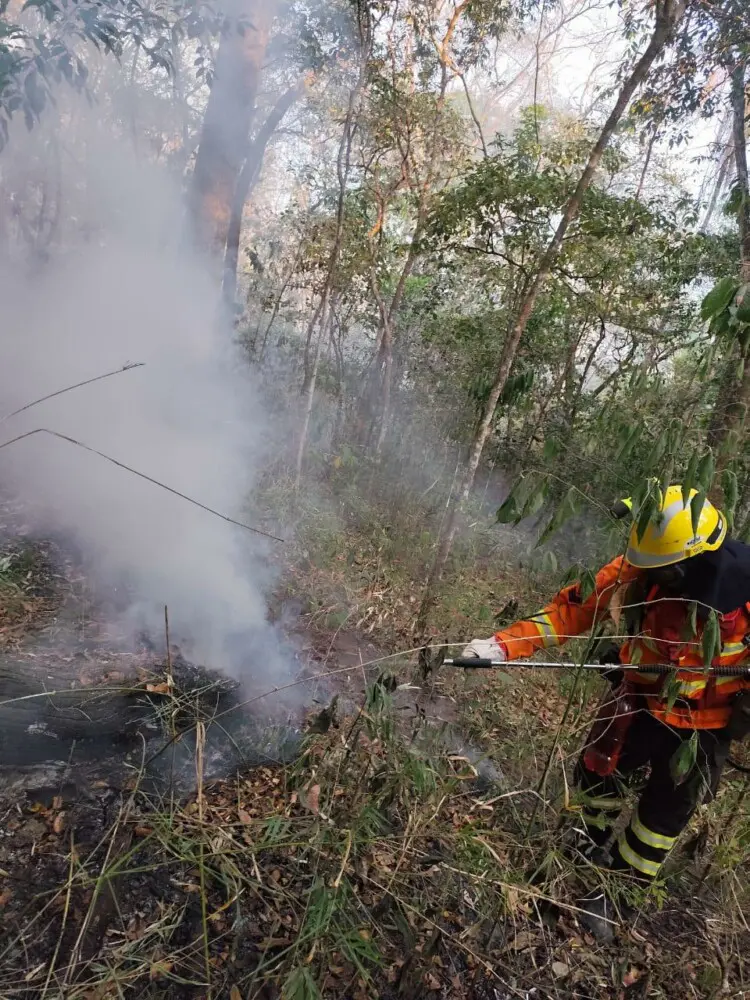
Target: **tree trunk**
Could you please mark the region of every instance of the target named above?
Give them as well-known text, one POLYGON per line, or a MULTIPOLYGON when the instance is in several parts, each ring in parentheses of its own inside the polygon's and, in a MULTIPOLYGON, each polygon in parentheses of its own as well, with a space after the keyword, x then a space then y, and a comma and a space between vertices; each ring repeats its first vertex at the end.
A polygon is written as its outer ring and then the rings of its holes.
POLYGON ((596 170, 611 139, 636 90, 646 78, 653 63, 663 50, 685 10, 685 0, 665 0, 657 5, 656 21, 650 42, 621 88, 617 101, 607 120, 593 149, 575 190, 566 206, 559 224, 539 263, 538 270, 522 301, 518 315, 506 339, 499 361, 491 392, 469 450, 468 459, 457 498, 443 527, 435 558, 425 589, 416 625, 417 635, 421 642, 426 635, 429 616, 436 599, 436 591, 450 556, 458 527, 460 510, 469 498, 484 448, 490 433, 497 404, 508 379, 518 346, 535 307, 539 295, 559 254, 568 228, 579 214, 583 198, 591 184, 596 170))
POLYGON ((361 52, 360 72, 357 83, 350 93, 345 122, 337 158, 337 174, 339 185, 335 233, 319 307, 320 323, 314 356, 311 365, 309 352, 316 317, 309 326, 305 357, 305 378, 302 391, 304 400, 303 421, 299 439, 296 466, 296 487, 300 486, 317 378, 321 347, 326 324, 327 311, 340 255, 344 232, 347 187, 351 164, 351 153, 355 130, 354 116, 359 97, 364 86, 369 46, 361 52))
POLYGON ((191 214, 199 244, 215 254, 223 254, 226 244, 236 187, 247 149, 248 138, 253 119, 272 18, 272 4, 265 0, 245 0, 242 8, 229 20, 219 46, 213 83, 203 124, 189 195, 191 214), (247 19, 240 25, 238 16, 243 16, 247 19))
POLYGON ((642 195, 655 144, 657 139, 657 133, 654 131, 648 142, 645 158, 639 181, 635 195, 635 201, 639 202, 642 195))
POLYGON ((724 188, 728 171, 731 156, 731 152, 723 155, 707 209, 699 230, 704 231, 708 229, 716 209, 719 197, 724 188))
MULTIPOLYGON (((737 378, 737 369, 746 352, 742 352, 737 343, 732 343, 725 361, 720 381, 718 396, 709 426, 708 440, 717 453, 716 467, 719 472, 726 467, 731 457, 726 446, 729 438, 741 430, 745 423, 750 400, 750 370, 745 363, 741 377, 737 378)), ((746 99, 745 88, 746 59, 741 59, 735 67, 731 76, 731 86, 733 118, 733 140, 737 185, 742 195, 738 216, 740 243, 740 278, 743 283, 750 283, 750 188, 748 173, 745 120, 746 99)))
POLYGON ((296 461, 295 474, 295 483, 297 490, 300 487, 312 413, 323 339, 327 324, 328 314, 327 308, 328 300, 327 294, 322 300, 322 311, 309 378, 306 385, 303 389, 303 397, 304 401, 302 426, 300 432, 296 461))
POLYGON ((249 147, 245 161, 236 186, 227 234, 222 288, 223 300, 229 310, 233 309, 235 303, 240 240, 244 208, 248 198, 259 178, 266 149, 273 135, 286 114, 301 96, 304 91, 305 83, 301 81, 296 86, 289 89, 281 96, 249 147))
POLYGON ((280 310, 283 299, 295 273, 301 254, 299 250, 290 268, 283 280, 281 287, 274 301, 274 305, 259 348, 257 345, 257 339, 259 332, 261 323, 261 319, 259 319, 255 337, 251 349, 257 364, 261 365, 263 361, 268 340, 271 331, 280 310))

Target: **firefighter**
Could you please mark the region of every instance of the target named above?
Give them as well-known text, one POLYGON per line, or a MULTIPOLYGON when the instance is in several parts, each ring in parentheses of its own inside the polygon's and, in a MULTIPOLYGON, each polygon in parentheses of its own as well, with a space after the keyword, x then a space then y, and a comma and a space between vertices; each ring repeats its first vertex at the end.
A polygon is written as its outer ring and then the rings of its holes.
MULTIPOLYGON (((594 591, 583 599, 579 583, 564 588, 544 609, 485 640, 473 640, 463 654, 505 661, 527 657, 590 631, 609 614, 621 636, 620 663, 674 664, 675 674, 627 673, 617 696, 631 699, 632 710, 615 774, 604 778, 587 767, 583 752, 575 770, 583 804, 580 848, 593 860, 646 884, 654 880, 705 793, 714 794, 732 739, 747 736, 750 684, 745 678, 705 676, 702 639, 712 609, 718 614, 719 642, 712 666, 750 663, 750 546, 728 538, 725 516, 708 500, 704 500, 695 532, 691 505, 696 489, 685 499, 681 485, 674 485, 660 499, 659 512, 640 536, 634 522, 626 552, 598 571, 594 591), (624 804, 622 798, 628 777, 648 764, 649 777, 625 829, 608 854, 605 849, 624 804), (697 734, 695 761, 685 777, 670 765, 675 758, 692 763, 692 749, 681 745, 697 734)), ((601 888, 582 899, 582 922, 601 939, 610 940, 617 910, 601 888)), ((629 513, 630 501, 621 501, 619 514, 629 513)))

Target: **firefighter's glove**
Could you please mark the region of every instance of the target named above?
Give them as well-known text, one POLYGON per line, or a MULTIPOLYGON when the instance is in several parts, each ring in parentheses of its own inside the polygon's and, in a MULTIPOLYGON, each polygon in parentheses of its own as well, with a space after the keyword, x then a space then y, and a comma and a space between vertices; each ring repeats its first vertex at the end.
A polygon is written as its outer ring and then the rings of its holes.
POLYGON ((505 650, 493 636, 491 639, 474 639, 463 651, 462 656, 466 658, 475 657, 496 661, 503 662, 507 661, 507 655, 505 650))

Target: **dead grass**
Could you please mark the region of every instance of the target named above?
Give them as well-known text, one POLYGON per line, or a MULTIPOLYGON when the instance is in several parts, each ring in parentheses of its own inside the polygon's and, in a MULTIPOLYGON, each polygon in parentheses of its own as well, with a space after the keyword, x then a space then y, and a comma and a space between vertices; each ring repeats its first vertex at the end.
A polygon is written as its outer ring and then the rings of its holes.
MULTIPOLYGON (((184 800, 155 795, 138 771, 125 791, 101 787, 89 801, 57 795, 45 803, 16 803, 4 819, 7 835, 0 844, 0 912, 6 932, 0 950, 0 997, 74 1000, 220 998, 232 1000, 351 1000, 431 997, 455 1000, 685 998, 743 997, 748 991, 750 823, 742 781, 727 780, 719 800, 696 818, 692 833, 706 832, 709 846, 692 858, 676 853, 667 882, 648 898, 629 892, 643 913, 610 947, 600 947, 577 924, 575 901, 580 891, 607 876, 561 855, 561 830, 579 810, 567 778, 591 713, 589 692, 572 689, 572 679, 531 672, 508 679, 440 672, 431 693, 454 707, 450 726, 418 712, 408 715, 379 663, 376 670, 358 669, 366 684, 359 711, 318 715, 293 765, 254 768, 222 782, 205 781, 205 739, 212 720, 179 691, 170 672, 151 680, 167 739, 193 738, 196 793, 184 800), (494 784, 482 778, 477 753, 493 761, 501 776, 494 784), (456 751, 451 732, 470 739, 476 753, 456 751), (560 719, 570 702, 567 725, 561 732, 560 719)), ((388 653, 409 646, 416 594, 432 541, 383 540, 377 523, 367 531, 332 520, 323 531, 317 513, 289 560, 285 594, 308 602, 304 630, 337 670, 335 636, 346 633, 368 638, 388 653)), ((446 586, 436 637, 446 643, 492 632, 494 611, 513 596, 523 609, 536 606, 545 589, 489 555, 456 571, 446 586)), ((413 680, 414 658, 401 657, 397 682, 413 680)))
MULTIPOLYGON (((297 762, 284 768, 259 768, 225 782, 202 784, 201 721, 195 755, 198 791, 181 803, 150 797, 138 781, 110 812, 104 828, 86 844, 79 842, 75 819, 60 800, 32 809, 43 829, 31 847, 39 873, 52 872, 48 890, 10 883, 1 899, 7 926, 15 930, 2 946, 0 996, 107 1000, 111 997, 353 998, 401 996, 484 997, 672 997, 739 996, 746 985, 743 955, 750 939, 741 911, 747 902, 744 881, 734 872, 717 866, 702 883, 695 865, 673 874, 669 902, 644 901, 644 916, 611 948, 601 948, 577 925, 574 898, 583 883, 601 875, 564 860, 552 835, 566 804, 553 785, 540 793, 532 781, 507 789, 478 787, 476 771, 465 758, 446 752, 439 733, 427 726, 403 733, 383 682, 370 686, 362 712, 309 737, 297 762), (528 836, 526 830, 532 812, 539 816, 528 836), (544 877, 529 881, 533 869, 544 877)), ((737 786, 730 786, 720 802, 717 820, 731 811, 737 786)), ((739 835, 744 823, 725 841, 748 862, 739 835)), ((539 769, 528 766, 526 778, 539 778, 539 769)))

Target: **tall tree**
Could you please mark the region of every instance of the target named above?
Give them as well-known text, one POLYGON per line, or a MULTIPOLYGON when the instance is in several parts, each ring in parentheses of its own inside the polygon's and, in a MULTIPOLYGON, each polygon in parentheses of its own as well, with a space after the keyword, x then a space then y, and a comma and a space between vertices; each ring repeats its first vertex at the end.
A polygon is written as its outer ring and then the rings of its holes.
POLYGON ((497 365, 495 377, 483 414, 469 448, 468 458, 456 500, 442 530, 432 568, 428 578, 417 620, 417 634, 421 638, 426 634, 430 612, 437 597, 437 588, 450 556, 458 527, 461 507, 470 496, 484 448, 488 438, 499 399, 506 385, 519 344, 531 317, 541 291, 550 274, 569 227, 579 214, 584 195, 592 183, 597 168, 607 147, 635 92, 647 77, 655 61, 663 52, 685 12, 687 0, 656 0, 654 26, 649 43, 624 81, 615 104, 607 119, 593 148, 576 187, 564 210, 556 230, 541 258, 509 331, 497 365))
POLYGON ((225 23, 216 60, 214 77, 203 123, 189 194, 189 201, 197 238, 202 246, 223 258, 228 236, 237 185, 247 153, 250 131, 256 112, 256 105, 274 11, 274 4, 265 0, 235 0, 232 10, 225 23))
MULTIPOLYGON (((745 424, 750 403, 750 367, 745 362, 749 346, 731 337, 720 379, 719 389, 709 428, 708 438, 717 453, 717 469, 722 470, 731 460, 729 446, 745 424)), ((746 110, 747 104, 746 93, 747 57, 738 55, 731 76, 731 98, 733 129, 733 146, 736 180, 731 203, 736 207, 739 233, 740 263, 738 304, 741 308, 746 298, 750 304, 750 189, 748 178, 746 110)))

